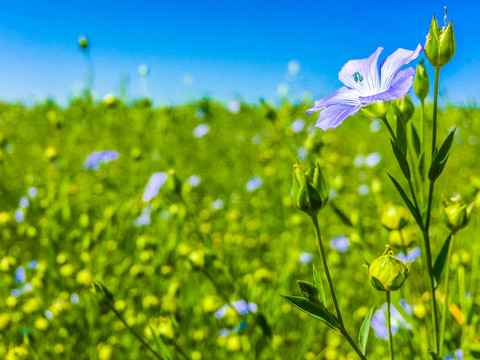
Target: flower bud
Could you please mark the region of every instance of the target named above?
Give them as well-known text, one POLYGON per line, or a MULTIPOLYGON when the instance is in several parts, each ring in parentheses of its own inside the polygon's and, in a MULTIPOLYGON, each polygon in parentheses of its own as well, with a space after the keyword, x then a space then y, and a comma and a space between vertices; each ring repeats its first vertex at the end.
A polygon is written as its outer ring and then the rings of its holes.
POLYGON ((446 64, 453 58, 455 51, 455 41, 452 22, 440 29, 437 21, 434 16, 430 26, 430 30, 427 36, 425 47, 425 55, 429 62, 437 69, 439 69, 446 64))
POLYGON ((302 294, 302 296, 312 302, 316 303, 320 302, 318 297, 319 293, 318 290, 314 284, 310 282, 301 280, 297 280, 297 284, 302 294))
POLYGON ((321 173, 318 163, 315 166, 305 171, 304 167, 299 164, 294 164, 294 170, 292 190, 292 199, 295 207, 311 216, 316 216, 321 209, 325 206, 328 201, 328 189, 325 181, 321 173))
POLYGON ((414 90, 416 95, 417 95, 420 100, 424 100, 426 97, 428 93, 429 89, 429 81, 428 76, 424 62, 424 61, 423 57, 418 63, 417 65, 416 72, 414 79, 414 90))
POLYGON ((81 49, 83 50, 87 50, 89 45, 88 42, 87 38, 84 36, 80 36, 78 40, 78 44, 81 49))
POLYGON ((388 240, 390 244, 402 248, 408 247, 407 248, 420 239, 420 234, 416 226, 411 225, 407 226, 400 230, 394 230, 389 232, 388 240))
POLYGON ((443 212, 444 217, 444 221, 448 228, 454 233, 463 228, 468 224, 473 207, 474 203, 467 205, 460 201, 460 196, 456 196, 452 198, 451 197, 450 201, 443 197, 441 205, 443 212))
POLYGON ((378 101, 376 102, 371 104, 364 107, 361 111, 365 116, 372 118, 383 118, 387 113, 389 109, 390 105, 390 101, 378 101))
POLYGON ((394 256, 391 250, 385 255, 383 255, 374 260, 371 264, 368 265, 368 269, 369 277, 373 286, 380 291, 394 291, 399 289, 408 276, 408 268, 404 263, 394 256))
POLYGON ((392 103, 391 107, 393 107, 396 116, 399 116, 403 123, 405 124, 410 120, 413 115, 415 108, 408 94, 403 97, 404 98, 397 99, 392 103))
POLYGON ((395 230, 399 230, 403 228, 408 222, 409 218, 409 214, 408 210, 404 207, 399 205, 396 205, 390 202, 385 207, 382 214, 381 221, 382 225, 386 227, 389 231, 395 230))

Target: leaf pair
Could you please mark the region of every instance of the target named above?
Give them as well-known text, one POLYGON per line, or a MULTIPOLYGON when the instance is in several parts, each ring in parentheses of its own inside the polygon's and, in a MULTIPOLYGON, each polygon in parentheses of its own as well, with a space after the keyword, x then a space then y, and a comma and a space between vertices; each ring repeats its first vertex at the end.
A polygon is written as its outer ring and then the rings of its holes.
POLYGON ((443 171, 450 154, 451 147, 453 143, 453 139, 455 134, 456 127, 447 137, 438 151, 436 150, 434 154, 432 162, 428 175, 431 182, 435 181, 440 175, 443 171))

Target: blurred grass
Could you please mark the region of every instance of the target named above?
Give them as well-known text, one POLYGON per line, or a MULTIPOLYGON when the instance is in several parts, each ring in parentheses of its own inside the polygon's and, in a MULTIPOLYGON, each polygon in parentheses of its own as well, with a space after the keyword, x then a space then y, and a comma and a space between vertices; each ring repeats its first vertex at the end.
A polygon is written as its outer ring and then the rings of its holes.
MULTIPOLYGON (((301 252, 313 253, 317 269, 321 269, 310 219, 292 207, 290 197, 292 165, 295 161, 319 161, 333 190, 331 201, 346 214, 354 226, 347 226, 329 206, 318 215, 325 242, 342 233, 350 238, 350 249, 343 254, 328 246, 328 259, 348 331, 356 338, 363 318, 373 304, 380 308, 384 294, 375 291, 369 282, 363 259, 371 260, 382 253, 389 237, 378 218, 387 201, 402 202, 387 176, 387 171, 401 178, 390 147, 387 131, 377 123, 355 115, 336 130, 325 132, 312 128, 316 118, 304 115, 309 104, 241 105, 237 114, 209 99, 181 106, 153 109, 146 100, 127 105, 118 100, 100 104, 87 97, 74 99, 65 109, 50 101, 31 107, 0 102, 0 275, 0 356, 12 359, 151 359, 151 355, 99 301, 89 288, 92 280, 101 281, 115 296, 115 307, 129 323, 155 347, 151 330, 163 338, 174 358, 181 358, 179 347, 192 359, 352 359, 356 357, 341 338, 321 323, 291 308, 278 294, 299 294, 295 279, 312 280, 311 264, 299 264, 301 252), (151 223, 145 227, 133 224, 146 206, 141 197, 151 174, 173 169, 183 186, 179 195, 165 186, 150 203, 151 223), (258 312, 241 316, 230 310, 221 320, 213 314, 226 303, 222 295, 232 301, 244 299, 258 305, 258 312), (99 170, 85 170, 82 166, 89 152, 114 149, 120 153, 119 159, 100 166, 99 170), (15 282, 15 270, 35 259, 39 267, 26 270, 26 279, 34 288, 16 297, 11 292, 22 285, 15 282), (22 222, 14 221, 19 202, 33 186, 39 193, 31 199, 22 222), (259 313, 265 317, 274 335, 269 340, 259 325, 259 313), (377 152, 382 157, 378 165, 366 166, 364 157, 377 152), (193 132, 199 124, 208 124, 209 132, 198 139, 193 132), (254 177, 263 181, 259 188, 249 192, 245 185, 254 177), (201 180, 198 186, 189 185, 187 179, 196 174, 201 180), (231 330, 243 320, 246 329, 231 330), (228 336, 219 336, 220 329, 230 329, 228 336), (71 301, 72 294, 78 295, 78 303, 71 301), (313 134, 308 147, 304 143, 313 134)), ((439 114, 439 139, 443 138, 450 127, 458 126, 453 152, 438 185, 433 210, 433 247, 435 256, 447 234, 438 210, 440 194, 461 193, 466 200, 472 200, 480 187, 479 109, 449 106, 439 114)), ((453 314, 448 318, 445 353, 480 343, 477 320, 480 300, 477 290, 468 298, 458 293, 458 281, 464 282, 468 292, 478 284, 478 274, 471 269, 479 250, 478 221, 475 216, 469 227, 458 234, 452 263, 460 277, 452 279, 453 314)), ((420 258, 415 263, 403 292, 391 295, 396 308, 401 297, 417 307, 413 314, 425 330, 429 306, 420 258)), ((402 329, 394 337, 399 359, 420 359, 427 347, 426 333, 402 329)), ((387 341, 376 339, 372 332, 369 347, 370 359, 379 359, 387 355, 387 341)), ((419 124, 418 108, 412 121, 419 124)), ((427 105, 427 122, 432 110, 427 105)))

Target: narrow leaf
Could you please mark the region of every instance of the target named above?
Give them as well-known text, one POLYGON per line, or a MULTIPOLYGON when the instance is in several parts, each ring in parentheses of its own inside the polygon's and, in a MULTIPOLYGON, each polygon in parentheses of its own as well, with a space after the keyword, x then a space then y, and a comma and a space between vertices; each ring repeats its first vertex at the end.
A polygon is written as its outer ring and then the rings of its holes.
POLYGON ((340 209, 339 210, 338 206, 332 201, 329 203, 331 208, 332 208, 335 213, 345 225, 352 227, 354 226, 348 216, 340 209))
POLYGON ((412 141, 414 150, 418 158, 419 154, 420 156, 421 148, 421 144, 419 136, 417 131, 416 130, 416 129, 412 122, 411 125, 412 141))
POLYGON ((442 360, 442 357, 441 357, 434 352, 433 351, 429 351, 430 354, 432 358, 432 360, 442 360))
POLYGON ((397 116, 396 123, 396 134, 397 140, 396 142, 398 146, 404 155, 406 156, 407 152, 407 138, 405 128, 400 116, 397 116))
POLYGON ((167 347, 163 341, 155 332, 151 326, 149 326, 150 331, 152 334, 158 349, 161 357, 162 357, 162 360, 172 360, 172 357, 167 347))
POLYGON ((411 176, 409 167, 407 159, 404 152, 398 147, 398 145, 391 140, 391 143, 394 154, 401 169, 406 179, 410 179, 410 175, 411 176))
POLYGON ((442 173, 448 159, 453 142, 454 134, 455 136, 456 127, 447 137, 440 148, 435 154, 429 171, 428 176, 431 181, 435 181, 440 175, 442 173))
POLYGON ((359 341, 360 349, 365 356, 366 352, 366 348, 370 330, 373 313, 375 306, 373 306, 367 314, 361 326, 359 334, 359 341))
POLYGON ((418 162, 418 167, 419 173, 423 182, 425 179, 425 153, 423 150, 420 154, 418 162))
POLYGON ((272 330, 265 317, 262 313, 259 313, 257 316, 257 322, 260 327, 261 327, 262 331, 266 338, 271 339, 272 337, 272 330))
POLYGON ((333 329, 339 331, 340 324, 336 316, 326 309, 302 297, 281 295, 282 297, 295 307, 308 314, 315 318, 319 319, 333 329))
POLYGON ((439 286, 441 274, 445 264, 446 259, 448 255, 451 240, 452 236, 451 232, 448 237, 446 239, 435 261, 433 270, 434 280, 434 287, 435 289, 439 286))
POLYGON ((313 265, 313 271, 314 283, 318 291, 318 297, 321 303, 325 305, 326 307, 326 298, 324 289, 322 281, 316 269, 315 265, 313 265))
POLYGON ((423 231, 423 224, 422 217, 406 194, 399 183, 389 174, 388 174, 394 185, 404 201, 410 212, 415 219, 421 230, 422 229, 423 231))

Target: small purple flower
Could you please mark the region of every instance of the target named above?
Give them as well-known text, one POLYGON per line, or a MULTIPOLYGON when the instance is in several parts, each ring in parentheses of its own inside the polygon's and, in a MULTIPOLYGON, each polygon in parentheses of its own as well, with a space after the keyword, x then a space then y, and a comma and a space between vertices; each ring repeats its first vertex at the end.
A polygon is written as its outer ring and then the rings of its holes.
POLYGON ((250 180, 246 183, 246 187, 247 191, 251 192, 259 188, 263 185, 263 181, 259 176, 255 175, 256 176, 252 176, 250 180))
POLYGON ((34 270, 37 269, 38 265, 38 262, 35 260, 33 260, 27 263, 27 268, 30 269, 34 270))
POLYGON ((205 124, 200 124, 195 128, 193 132, 195 137, 198 138, 200 138, 204 136, 209 133, 210 129, 209 125, 205 124))
POLYGON ((14 217, 16 222, 20 223, 24 221, 25 216, 23 210, 20 208, 18 208, 15 212, 14 217))
POLYGON ((223 318, 226 314, 229 308, 229 306, 227 305, 225 305, 220 308, 220 309, 215 312, 214 316, 218 319, 219 319, 223 318))
POLYGON ((91 170, 98 170, 101 164, 110 162, 118 159, 120 155, 117 151, 113 150, 104 150, 90 153, 87 157, 83 165, 84 169, 91 170))
POLYGON ((79 302, 79 297, 76 293, 72 293, 71 297, 70 298, 72 304, 78 304, 79 302))
POLYGON ((151 175, 143 194, 142 199, 144 202, 148 202, 158 195, 159 192, 164 183, 166 182, 167 178, 167 174, 164 172, 158 172, 151 175))
POLYGON ((417 258, 421 256, 421 251, 419 247, 415 247, 415 248, 408 252, 407 256, 402 252, 398 253, 396 257, 405 264, 407 263, 414 262, 417 258))
POLYGON ((199 185, 201 181, 200 177, 197 175, 193 175, 186 180, 186 181, 190 186, 195 187, 199 185))
POLYGON ((358 60, 352 60, 346 63, 339 73, 339 79, 345 86, 328 96, 316 101, 314 107, 306 111, 309 116, 314 112, 321 110, 318 120, 315 125, 325 131, 330 128, 337 128, 346 118, 355 114, 365 106, 380 101, 390 101, 402 97, 409 92, 412 86, 415 70, 410 67, 400 71, 400 68, 416 58, 424 48, 420 43, 414 51, 399 49, 385 59, 380 66, 380 77, 377 66, 378 58, 383 48, 379 47, 369 58, 358 60))
POLYGON ((49 319, 49 320, 53 318, 53 315, 50 310, 46 310, 45 313, 44 312, 46 318, 49 319))
POLYGON ((254 313, 256 313, 258 309, 258 308, 257 304, 249 302, 248 304, 248 308, 249 312, 254 313))
POLYGON ((344 235, 339 235, 330 240, 330 246, 334 249, 341 252, 346 252, 349 248, 350 243, 348 238, 344 235))
POLYGON ((38 192, 37 188, 35 187, 30 187, 28 190, 28 196, 33 199, 34 198, 35 198, 38 192))
MULTIPOLYGON (((387 309, 387 305, 388 304, 384 303, 381 309, 377 310, 374 314, 372 318, 371 327, 374 329, 376 337, 382 339, 388 339, 388 332, 386 319, 387 309)), ((404 319, 395 307, 391 303, 391 325, 392 335, 395 335, 398 330, 403 327, 411 331, 412 326, 404 319)))
POLYGON ((462 360, 464 355, 464 354, 463 350, 459 349, 457 349, 454 353, 457 360, 462 360))
POLYGON ((404 310, 407 314, 411 316, 413 313, 414 306, 413 305, 409 305, 406 301, 407 300, 401 299, 399 302, 400 305, 404 310))
POLYGON ((454 360, 454 359, 451 355, 447 355, 442 359, 445 360, 454 360))
POLYGON ((136 226, 146 226, 150 224, 151 220, 150 216, 151 214, 151 208, 150 206, 146 206, 142 211, 140 215, 137 219, 134 220, 133 225, 136 226))
POLYGON ((240 102, 236 99, 232 99, 229 103, 228 107, 229 109, 232 113, 238 113, 240 109, 240 102))
POLYGON ((221 337, 225 337, 229 335, 230 331, 227 329, 221 329, 220 331, 219 329, 218 335, 221 337))

